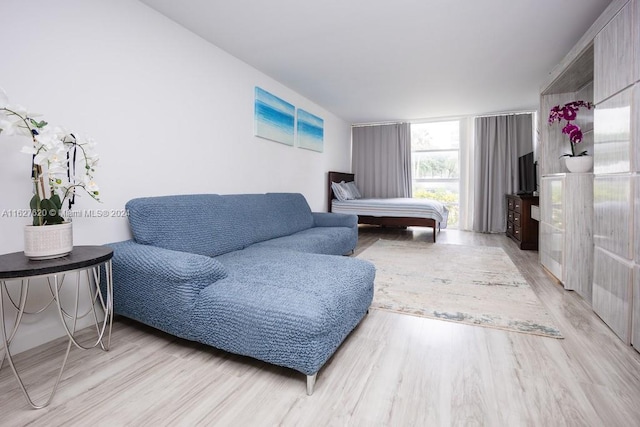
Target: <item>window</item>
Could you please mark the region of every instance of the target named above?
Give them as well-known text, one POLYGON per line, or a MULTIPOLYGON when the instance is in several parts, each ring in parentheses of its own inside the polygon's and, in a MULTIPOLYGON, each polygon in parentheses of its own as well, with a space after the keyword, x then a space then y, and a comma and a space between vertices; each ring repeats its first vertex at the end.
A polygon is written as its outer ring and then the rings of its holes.
POLYGON ((449 209, 448 227, 457 228, 459 216, 459 188, 460 166, 459 158, 460 150, 460 124, 458 120, 451 121, 420 123, 411 124, 412 170, 413 178, 413 198, 428 198, 442 201, 449 209))

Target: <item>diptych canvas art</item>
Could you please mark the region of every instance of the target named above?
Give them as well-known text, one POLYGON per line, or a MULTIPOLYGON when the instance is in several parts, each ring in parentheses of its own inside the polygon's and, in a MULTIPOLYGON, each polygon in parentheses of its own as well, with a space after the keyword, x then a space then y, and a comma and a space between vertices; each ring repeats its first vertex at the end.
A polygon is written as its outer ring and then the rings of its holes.
POLYGON ((259 87, 255 87, 254 116, 254 132, 256 136, 288 145, 293 146, 297 134, 297 146, 302 148, 323 153, 324 125, 323 119, 304 110, 296 108, 291 104, 259 87))

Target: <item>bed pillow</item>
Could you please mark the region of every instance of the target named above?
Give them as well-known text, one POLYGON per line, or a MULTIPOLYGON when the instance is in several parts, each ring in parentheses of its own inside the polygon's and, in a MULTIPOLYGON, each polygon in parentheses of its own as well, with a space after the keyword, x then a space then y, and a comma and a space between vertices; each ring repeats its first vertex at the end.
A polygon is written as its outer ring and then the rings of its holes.
POLYGON ((349 192, 352 197, 352 199, 358 199, 362 198, 362 196, 357 187, 355 183, 356 182, 351 181, 345 183, 345 187, 349 188, 349 192))
POLYGON ((341 183, 332 182, 331 186, 335 197, 340 201, 350 200, 349 199, 350 194, 349 193, 341 183))

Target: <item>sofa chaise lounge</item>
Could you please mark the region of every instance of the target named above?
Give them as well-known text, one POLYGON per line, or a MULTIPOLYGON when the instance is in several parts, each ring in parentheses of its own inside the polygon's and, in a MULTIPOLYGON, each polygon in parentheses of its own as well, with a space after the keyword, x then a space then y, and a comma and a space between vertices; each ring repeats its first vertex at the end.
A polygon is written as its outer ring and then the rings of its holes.
POLYGON ((179 337, 295 370, 307 375, 307 393, 312 394, 318 371, 366 314, 372 301, 375 269, 371 263, 343 255, 353 251, 357 242, 357 217, 350 215, 312 212, 303 195, 291 193, 270 193, 264 194, 224 195, 209 194, 164 196, 133 199, 126 204, 133 239, 108 245, 114 249, 113 268, 114 312, 179 337))

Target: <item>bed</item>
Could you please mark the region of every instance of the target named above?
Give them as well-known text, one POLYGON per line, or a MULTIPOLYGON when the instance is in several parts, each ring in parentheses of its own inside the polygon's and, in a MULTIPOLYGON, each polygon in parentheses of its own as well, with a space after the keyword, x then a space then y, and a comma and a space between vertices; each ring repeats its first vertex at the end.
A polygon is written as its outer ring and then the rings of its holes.
POLYGON ((354 174, 330 171, 328 175, 328 212, 356 214, 358 218, 358 224, 405 227, 412 226, 428 227, 433 229, 433 242, 436 242, 436 236, 439 231, 447 226, 448 209, 440 202, 428 199, 397 198, 387 199, 366 199, 362 198, 350 200, 338 200, 334 192, 333 183, 354 182, 354 174))

